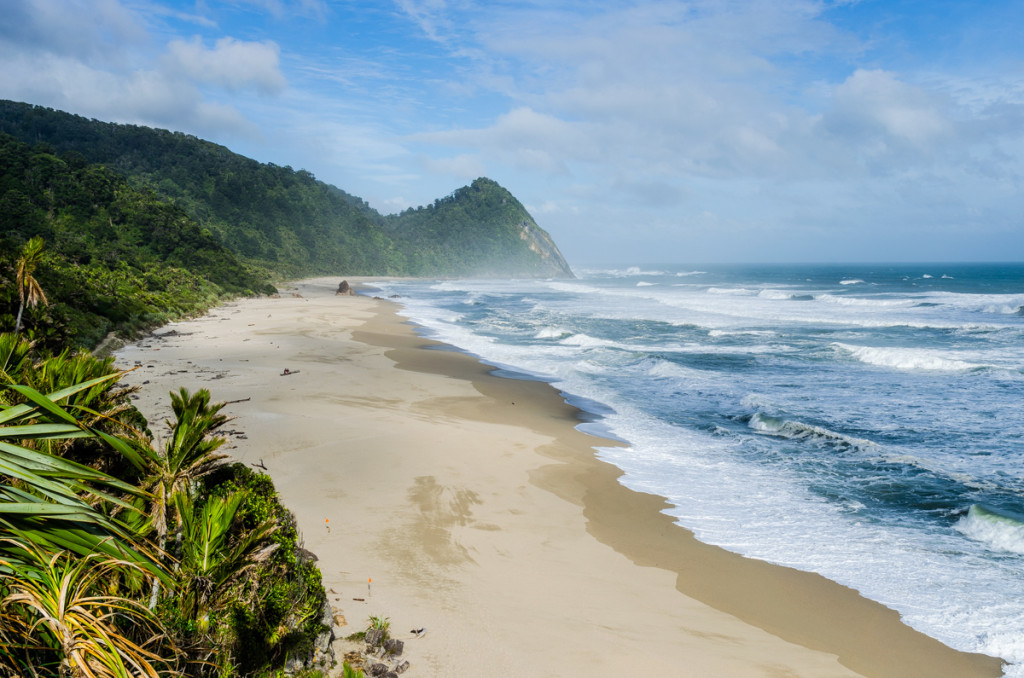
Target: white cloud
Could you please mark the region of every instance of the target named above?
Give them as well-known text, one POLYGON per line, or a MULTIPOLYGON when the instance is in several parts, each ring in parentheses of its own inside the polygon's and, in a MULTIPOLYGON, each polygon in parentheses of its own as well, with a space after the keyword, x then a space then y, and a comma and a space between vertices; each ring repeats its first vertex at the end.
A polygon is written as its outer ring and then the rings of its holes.
POLYGON ((949 102, 943 101, 939 95, 900 81, 894 74, 879 70, 856 70, 849 78, 834 90, 833 107, 826 115, 824 123, 831 131, 857 140, 872 139, 886 143, 908 143, 922 149, 947 139, 955 129, 948 116, 949 102))
POLYGON ((288 85, 279 68, 279 46, 271 41, 259 42, 240 41, 230 37, 224 37, 217 40, 213 49, 207 49, 197 37, 188 42, 175 40, 168 44, 167 67, 196 82, 214 84, 231 91, 253 87, 264 94, 278 94, 288 85))
POLYGON ((123 49, 128 46, 136 46, 146 39, 143 24, 136 15, 115 0, 3 0, 0 4, 0 45, 19 50, 28 50, 44 54, 70 57, 93 63, 106 62, 113 58, 123 58, 123 49))
POLYGON ((471 181, 486 174, 485 165, 478 156, 470 154, 462 154, 449 158, 440 158, 422 157, 422 164, 426 172, 432 174, 442 174, 451 176, 461 181, 471 181))

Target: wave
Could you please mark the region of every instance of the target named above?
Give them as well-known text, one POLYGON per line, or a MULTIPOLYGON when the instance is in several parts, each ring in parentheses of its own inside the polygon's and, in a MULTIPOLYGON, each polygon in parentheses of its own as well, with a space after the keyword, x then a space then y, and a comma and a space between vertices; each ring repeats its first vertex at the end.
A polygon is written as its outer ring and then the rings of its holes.
POLYGON ((782 290, 772 289, 763 289, 758 292, 758 298, 770 300, 791 300, 794 295, 790 292, 782 290))
POLYGON ((959 520, 955 528, 969 538, 979 541, 996 550, 1007 551, 1024 555, 1024 516, 1013 514, 1009 512, 1000 512, 975 504, 970 507, 966 515, 959 520))
POLYGON ((583 348, 612 347, 620 349, 621 345, 613 341, 598 338, 582 333, 569 335, 559 341, 560 344, 568 346, 575 346, 583 348))
POLYGON ((866 364, 908 371, 932 371, 961 372, 983 369, 990 366, 942 356, 933 350, 887 347, 864 347, 835 342, 832 346, 866 364))
POLYGON ((887 299, 876 297, 861 297, 839 296, 825 293, 818 296, 817 299, 823 302, 846 306, 887 307, 885 308, 902 307, 911 307, 917 304, 916 299, 908 298, 887 299))
POLYGON ((713 329, 708 332, 708 336, 712 338, 728 337, 733 336, 751 336, 770 337, 777 336, 777 332, 770 330, 731 330, 713 329))
POLYGON ((709 294, 736 296, 752 296, 758 293, 757 291, 740 287, 729 288, 715 287, 710 287, 705 291, 709 294))
POLYGON ((768 415, 758 412, 753 415, 748 422, 748 426, 757 433, 798 440, 814 439, 847 448, 862 449, 876 447, 871 441, 855 438, 824 428, 801 422, 768 415))
POLYGON ((840 286, 841 285, 865 284, 865 281, 861 279, 844 279, 839 282, 840 286))
POLYGON ((537 339, 562 339, 571 336, 572 332, 563 328, 557 327, 544 327, 535 333, 534 338, 537 339))

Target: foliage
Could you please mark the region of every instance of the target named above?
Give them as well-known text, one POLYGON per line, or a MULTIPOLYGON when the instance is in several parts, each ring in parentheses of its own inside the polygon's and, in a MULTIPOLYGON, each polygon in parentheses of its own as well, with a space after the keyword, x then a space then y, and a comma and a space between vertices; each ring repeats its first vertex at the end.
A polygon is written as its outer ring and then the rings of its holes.
POLYGON ((249 573, 236 598, 241 602, 231 610, 231 620, 236 638, 233 649, 243 673, 265 664, 278 665, 288 657, 308 655, 317 636, 325 630, 320 619, 327 599, 314 557, 302 548, 294 517, 280 502, 269 476, 254 473, 241 463, 221 467, 203 480, 210 497, 244 496, 236 514, 236 528, 244 531, 259 530, 261 525, 272 524, 276 529, 268 536, 273 548, 249 573))
POLYGON ((287 657, 308 654, 322 627, 319 620, 326 598, 319 572, 301 548, 293 517, 279 502, 269 477, 255 475, 240 464, 222 467, 216 430, 228 420, 206 390, 172 393, 173 419, 165 445, 154 449, 145 422, 115 384, 120 375, 107 360, 72 354, 49 355, 9 334, 0 338, 0 675, 71 676, 230 676, 265 674, 282 668, 287 657), (165 549, 168 530, 155 530, 161 497, 174 504, 163 523, 176 525, 174 545, 165 549), (113 475, 72 459, 91 449, 100 466, 117 471, 113 475), (155 590, 157 606, 145 605, 155 590), (46 385, 43 393, 27 384, 46 385), (163 586, 145 586, 147 579, 163 586))
POLYGON ((346 662, 343 665, 343 669, 342 678, 364 678, 365 674, 361 669, 355 669, 346 662))
POLYGON ((208 307, 224 295, 270 292, 265 275, 248 267, 182 211, 160 199, 153 191, 133 188, 125 178, 104 167, 85 164, 72 155, 58 156, 46 145, 31 147, 0 133, 0 329, 29 327, 29 334, 55 348, 71 343, 83 346, 94 346, 111 330, 128 334, 208 307))
MULTIPOLYGON (((0 130, 29 143, 47 142, 65 154, 103 165, 128 177, 135 188, 150 190, 184 212, 244 261, 283 276, 326 275, 469 275, 573 277, 551 239, 508 191, 489 179, 480 179, 431 205, 384 217, 361 199, 315 179, 309 172, 257 162, 190 135, 136 126, 104 123, 41 107, 0 100, 0 130)), ((18 194, 6 198, 20 223, 44 227, 47 220, 25 208, 18 194)))
MULTIPOLYGON (((129 444, 85 422, 99 412, 75 398, 117 378, 116 373, 43 394, 28 386, 6 381, 0 390, 0 526, 0 595, 3 601, 0 617, 0 670, 19 675, 27 666, 36 675, 155 675, 154 664, 173 665, 174 651, 163 645, 159 624, 143 607, 125 595, 144 574, 170 580, 141 539, 124 524, 107 513, 109 508, 130 506, 126 499, 141 493, 139 489, 107 474, 42 450, 54 441, 100 440, 128 458, 135 457, 129 444), (163 655, 146 647, 157 644, 163 655)), ((17 355, 17 369, 27 374, 28 347, 3 338, 8 358, 17 355)))
POLYGON ((409 243, 407 262, 409 273, 416 275, 436 275, 456 271, 463 275, 506 277, 572 277, 571 271, 547 233, 540 229, 526 210, 508 191, 490 179, 478 178, 470 186, 464 187, 426 207, 411 209, 387 219, 386 228, 409 243))
POLYGON ((17 260, 15 277, 19 300, 19 306, 13 334, 17 335, 20 331, 23 312, 25 307, 33 308, 41 304, 47 304, 48 301, 43 290, 33 275, 41 257, 43 246, 43 238, 36 236, 29 239, 25 246, 22 256, 17 260))
POLYGON ((158 678, 157 667, 167 663, 162 657, 144 646, 157 645, 163 636, 156 619, 139 603, 118 595, 103 595, 96 593, 120 578, 124 569, 138 567, 133 563, 94 553, 78 558, 68 551, 46 552, 28 540, 6 539, 2 552, 15 553, 15 557, 0 557, 0 589, 5 592, 0 633, 10 654, 0 650, 0 666, 19 671, 21 665, 58 665, 61 675, 97 677, 134 675, 158 678), (148 637, 142 644, 132 639, 141 632, 148 637))
POLYGON ((382 631, 381 641, 389 639, 390 623, 390 618, 378 616, 370 616, 368 619, 368 629, 373 630, 382 631))

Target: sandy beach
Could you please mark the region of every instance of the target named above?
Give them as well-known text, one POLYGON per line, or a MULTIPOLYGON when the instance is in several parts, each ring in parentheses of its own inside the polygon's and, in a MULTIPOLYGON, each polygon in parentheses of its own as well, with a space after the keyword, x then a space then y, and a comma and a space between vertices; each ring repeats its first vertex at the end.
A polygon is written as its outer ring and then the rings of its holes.
POLYGON ((123 382, 142 386, 137 403, 158 436, 169 413, 169 390, 208 388, 216 401, 229 401, 229 454, 246 464, 265 464, 285 504, 295 513, 307 548, 317 554, 330 601, 347 622, 342 635, 364 630, 369 615, 389 616, 395 636, 406 641, 407 676, 533 676, 652 675, 697 677, 962 678, 1001 676, 999 659, 956 652, 902 624, 896 613, 822 577, 745 558, 700 543, 661 512, 665 500, 623 488, 616 468, 598 460, 594 449, 619 444, 578 432, 579 415, 545 382, 498 378, 475 359, 417 336, 392 302, 364 296, 334 296, 340 278, 323 278, 283 286, 280 297, 239 300, 217 308, 204 317, 167 326, 116 353, 119 367, 136 367, 123 382))

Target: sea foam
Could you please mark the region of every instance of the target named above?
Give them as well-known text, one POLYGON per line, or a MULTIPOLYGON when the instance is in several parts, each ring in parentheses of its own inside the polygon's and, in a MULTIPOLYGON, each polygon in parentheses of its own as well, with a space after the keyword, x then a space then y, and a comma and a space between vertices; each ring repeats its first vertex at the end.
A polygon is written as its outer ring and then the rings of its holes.
POLYGON ((956 529, 968 537, 984 543, 991 548, 1020 554, 1024 554, 1024 516, 1013 516, 988 509, 979 505, 972 505, 965 516, 956 525, 956 529))

